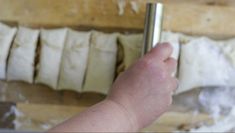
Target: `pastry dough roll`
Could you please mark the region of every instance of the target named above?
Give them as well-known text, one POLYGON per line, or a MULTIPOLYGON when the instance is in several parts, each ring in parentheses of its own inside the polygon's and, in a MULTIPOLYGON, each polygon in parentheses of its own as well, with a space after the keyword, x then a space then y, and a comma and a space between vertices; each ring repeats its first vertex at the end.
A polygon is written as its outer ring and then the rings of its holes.
POLYGON ((123 61, 125 69, 129 67, 131 65, 137 60, 141 57, 141 55, 143 44, 143 35, 141 34, 133 34, 131 35, 120 35, 118 38, 119 41, 121 46, 123 47, 124 58, 123 61))
MULTIPOLYGON (((229 41, 215 41, 205 37, 201 37, 199 38, 191 38, 182 46, 180 63, 179 76, 179 80, 180 84, 178 89, 176 91, 177 94, 199 87, 218 86, 222 86, 235 87, 235 60, 234 54, 235 48, 235 40, 229 41)), ((188 37, 183 37, 186 38, 188 37)), ((183 39, 186 40, 188 39, 183 39)))
POLYGON ((107 34, 99 32, 94 32, 92 33, 91 44, 91 48, 89 54, 88 68, 84 85, 84 91, 90 91, 102 93, 107 94, 107 93, 113 82, 115 74, 115 70, 117 53, 117 34, 107 34))
MULTIPOLYGON (((131 65, 137 60, 140 58, 143 46, 143 35, 141 34, 132 34, 130 35, 121 35, 118 37, 120 44, 123 48, 124 53, 123 64, 119 65, 122 66, 124 65, 125 69, 126 69, 131 65)), ((180 34, 169 32, 163 32, 162 35, 161 42, 168 42, 172 45, 173 49, 173 53, 172 53, 171 57, 177 60, 178 60, 179 56, 180 48, 179 42, 179 38, 180 34)), ((173 75, 174 75, 177 73, 175 72, 173 75)))
POLYGON ((67 38, 66 38, 63 55, 60 73, 60 77, 59 84, 58 88, 61 90, 62 89, 67 89, 74 90, 78 92, 80 92, 81 91, 84 79, 85 73, 87 66, 89 48, 90 34, 90 32, 79 32, 72 30, 68 30, 67 38))
POLYGON ((6 69, 7 59, 9 54, 10 48, 16 32, 18 30, 15 28, 8 27, 8 26, 1 23, 0 24, 0 79, 6 79, 6 69))
POLYGON ((54 89, 56 89, 58 84, 59 74, 60 70, 61 60, 62 55, 66 37, 67 31, 66 27, 62 29, 46 30, 42 29, 40 35, 41 45, 40 60, 38 66, 38 70, 36 79, 36 83, 41 83, 53 88, 54 89))
POLYGON ((7 76, 7 81, 16 80, 24 81, 29 83, 33 83, 34 75, 35 51, 36 52, 37 45, 39 33, 39 30, 33 30, 28 28, 20 27, 16 35, 10 55, 8 63, 7 76))

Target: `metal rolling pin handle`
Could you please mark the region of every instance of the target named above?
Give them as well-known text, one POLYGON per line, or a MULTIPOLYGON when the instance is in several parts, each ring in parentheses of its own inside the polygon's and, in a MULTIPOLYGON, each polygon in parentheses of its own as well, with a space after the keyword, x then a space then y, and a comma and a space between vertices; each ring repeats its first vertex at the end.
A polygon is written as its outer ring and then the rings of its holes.
POLYGON ((159 3, 148 3, 147 5, 146 14, 145 23, 144 32, 144 36, 143 47, 142 56, 144 55, 153 48, 156 44, 160 42, 161 36, 162 27, 163 15, 163 4, 159 3))

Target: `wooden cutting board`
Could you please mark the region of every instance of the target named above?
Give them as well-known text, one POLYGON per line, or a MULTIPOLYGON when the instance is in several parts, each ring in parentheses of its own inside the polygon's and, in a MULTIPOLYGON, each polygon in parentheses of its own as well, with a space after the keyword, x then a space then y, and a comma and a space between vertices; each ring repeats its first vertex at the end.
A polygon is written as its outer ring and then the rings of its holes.
MULTIPOLYGON (((62 91, 58 92, 51 89, 45 86, 41 85, 32 85, 24 83, 18 82, 4 82, 0 81, 0 86, 1 98, 5 97, 4 101, 11 101, 14 103, 10 106, 16 105, 17 110, 18 110, 16 115, 13 115, 15 119, 7 118, 12 121, 16 120, 18 124, 17 124, 15 128, 22 131, 26 130, 41 131, 54 126, 59 123, 65 120, 86 109, 90 106, 104 99, 105 95, 86 93, 88 94, 79 94, 74 92, 62 91)), ((172 107, 170 112, 168 112, 152 125, 143 130, 146 131, 172 131, 182 129, 186 130, 197 126, 202 122, 209 121, 211 120, 209 116, 205 114, 200 113, 198 114, 192 113, 193 106, 186 107, 186 104, 182 101, 184 97, 191 101, 197 101, 196 96, 199 92, 198 91, 194 91, 187 94, 183 94, 178 96, 174 98, 174 103, 172 107)), ((5 103, 2 110, 2 116, 8 112, 10 108, 8 102, 5 103)), ((6 125, 11 125, 11 129, 13 124, 8 121, 3 122, 5 123, 0 123, 0 127, 6 125)))
MULTIPOLYGON (((143 30, 145 14, 145 3, 148 1, 159 1, 157 0, 135 0, 137 6, 140 9, 136 13, 131 6, 130 1, 135 1, 133 0, 126 0, 126 4, 123 15, 119 15, 118 2, 119 0, 52 0, 39 0, 35 1, 29 0, 0 0, 0 20, 15 24, 24 25, 34 27, 55 27, 68 26, 80 29, 97 29, 107 31, 137 31, 141 32, 143 30)), ((235 30, 230 30, 235 28, 235 19, 233 14, 235 14, 235 8, 232 6, 235 2, 231 0, 199 0, 195 1, 191 0, 178 0, 174 1, 168 0, 158 0, 165 3, 164 22, 163 26, 165 30, 168 30, 185 33, 193 35, 205 35, 217 38, 225 38, 235 36, 235 30), (188 3, 195 3, 193 4, 186 4, 188 3)))
MULTIPOLYGON (((22 115, 17 117, 16 115, 16 121, 20 122, 22 124, 18 129, 18 130, 25 131, 33 131, 31 130, 38 131, 45 131, 46 129, 54 126, 73 116, 86 109, 86 107, 72 106, 57 105, 37 104, 17 104, 17 107, 18 111, 22 113, 22 115)), ((162 116, 153 124, 142 131, 150 131, 167 132, 179 130, 186 130, 191 128, 196 127, 203 122, 211 122, 211 118, 208 115, 204 114, 197 114, 189 112, 187 113, 171 112, 167 112, 162 116)))

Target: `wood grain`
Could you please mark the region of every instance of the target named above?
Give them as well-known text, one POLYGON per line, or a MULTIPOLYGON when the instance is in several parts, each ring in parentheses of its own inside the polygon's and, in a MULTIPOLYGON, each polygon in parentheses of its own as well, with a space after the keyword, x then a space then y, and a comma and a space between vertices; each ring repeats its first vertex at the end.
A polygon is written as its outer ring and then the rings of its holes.
MULTIPOLYGON (((78 114, 82 111, 86 109, 85 107, 73 106, 56 105, 38 104, 17 104, 17 109, 24 115, 17 117, 16 121, 23 123, 20 128, 17 129, 20 130, 24 130, 22 131, 29 130, 40 131, 44 131, 45 129, 44 128, 46 124, 48 128, 49 127, 52 127, 68 119, 73 116, 78 114), (30 121, 30 123, 28 122, 26 121, 30 121)), ((154 123, 150 126, 142 130, 144 131, 148 131, 169 132, 181 129, 187 130, 188 129, 194 127, 198 125, 202 122, 211 122, 211 118, 208 115, 204 114, 194 114, 189 112, 187 113, 171 112, 167 112, 162 116, 154 123)))
MULTIPOLYGON (((120 16, 117 4, 117 0, 61 0, 39 0, 35 1, 29 0, 0 0, 0 20, 33 27, 55 27, 68 26, 83 30, 97 29, 106 31, 134 31, 140 32, 143 30, 145 14, 145 6, 146 0, 136 0, 136 2, 139 7, 139 13, 134 13, 128 0, 126 5, 124 14, 120 16)), ((230 30, 235 28, 235 26, 233 14, 235 14, 234 1, 218 0, 213 1, 211 0, 199 0, 195 1, 191 0, 187 1, 181 0, 172 1, 168 0, 162 2, 166 3, 164 17, 164 29, 193 35, 205 35, 220 39, 235 37, 235 30, 230 30)))
POLYGON ((0 81, 0 101, 8 102, 21 103, 26 103, 33 104, 31 103, 42 104, 65 105, 78 105, 83 107, 84 106, 85 107, 93 105, 102 100, 106 97, 105 96, 97 93, 84 93, 80 94, 76 92, 68 91, 55 91, 52 89, 46 86, 42 85, 33 85, 21 82, 6 82, 0 81))

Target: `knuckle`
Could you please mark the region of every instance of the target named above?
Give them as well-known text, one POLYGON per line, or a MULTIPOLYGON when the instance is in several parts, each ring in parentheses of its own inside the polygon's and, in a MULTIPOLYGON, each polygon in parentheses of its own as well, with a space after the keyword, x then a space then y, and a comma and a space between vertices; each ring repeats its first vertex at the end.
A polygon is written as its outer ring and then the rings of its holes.
POLYGON ((139 65, 140 69, 143 69, 148 70, 155 75, 156 75, 160 78, 157 79, 166 80, 164 81, 169 80, 169 74, 166 67, 165 66, 162 62, 159 62, 155 60, 149 59, 145 59, 147 58, 143 59, 139 61, 139 65))
POLYGON ((156 64, 153 60, 149 59, 144 59, 140 61, 140 63, 142 67, 147 69, 150 68, 156 67, 156 64))

